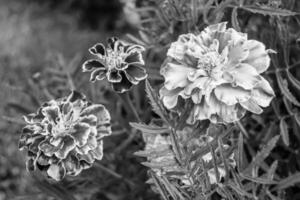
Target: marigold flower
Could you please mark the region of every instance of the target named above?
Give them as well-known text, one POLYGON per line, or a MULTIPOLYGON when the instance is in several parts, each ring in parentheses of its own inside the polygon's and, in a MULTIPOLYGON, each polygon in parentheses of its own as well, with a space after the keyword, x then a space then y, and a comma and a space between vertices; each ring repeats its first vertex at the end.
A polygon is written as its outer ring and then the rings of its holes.
POLYGON ((261 107, 267 107, 275 95, 270 85, 260 74, 267 70, 270 64, 270 58, 264 44, 255 40, 247 40, 247 34, 238 32, 231 28, 226 29, 226 22, 209 26, 197 36, 192 33, 181 35, 177 41, 171 44, 167 54, 168 58, 161 70, 161 74, 165 79, 164 85, 160 91, 160 95, 166 108, 175 110, 179 97, 185 100, 190 99, 193 105, 190 115, 187 122, 192 124, 199 120, 209 119, 212 123, 230 123, 238 120, 245 115, 246 109, 259 115, 263 111, 261 107))
POLYGON ((87 101, 85 96, 78 92, 73 91, 69 96, 56 100, 52 100, 43 104, 37 112, 24 117, 27 124, 23 129, 19 144, 20 150, 27 149, 27 156, 26 167, 30 172, 37 169, 47 173, 48 176, 58 181, 62 179, 66 175, 76 176, 84 169, 90 168, 95 160, 101 160, 103 156, 103 138, 111 133, 110 120, 110 115, 106 108, 100 104, 93 104, 87 101))
POLYGON ((97 80, 102 80, 106 77, 108 81, 112 84, 113 89, 117 92, 122 93, 129 90, 133 85, 137 85, 140 81, 146 79, 147 75, 146 70, 142 67, 145 64, 141 53, 145 50, 142 46, 127 43, 116 38, 109 38, 108 41, 108 46, 106 49, 103 44, 99 43, 95 45, 89 49, 90 53, 98 57, 97 59, 93 59, 86 61, 83 65, 83 72, 91 72, 90 81, 94 82, 97 80))
MULTIPOLYGON (((174 152, 172 146, 170 135, 166 133, 167 134, 144 134, 144 138, 146 145, 144 151, 137 153, 137 155, 146 155, 147 159, 143 164, 149 167, 159 176, 163 174, 170 177, 181 181, 185 185, 189 186, 189 185, 193 184, 192 180, 188 178, 187 174, 186 169, 179 165, 174 152)), ((181 131, 177 131, 178 139, 178 144, 182 149, 186 149, 189 154, 194 152, 208 145, 208 143, 212 141, 214 137, 208 136, 199 136, 201 137, 192 136, 193 130, 189 127, 187 127, 181 131)), ((213 165, 213 160, 212 153, 210 152, 204 155, 202 159, 207 166, 208 167, 207 172, 210 184, 215 184, 218 182, 216 173, 215 169, 213 165)), ((217 167, 219 174, 219 179, 225 177, 225 168, 223 162, 218 162, 217 167)), ((230 153, 227 159, 229 165, 235 168, 236 164, 234 158, 234 154, 230 153)), ((221 161, 220 150, 218 147, 215 151, 216 160, 221 161)), ((229 150, 229 145, 225 144, 224 143, 223 148, 225 151, 229 150)), ((196 162, 194 161, 190 163, 192 169, 195 166, 196 162)))

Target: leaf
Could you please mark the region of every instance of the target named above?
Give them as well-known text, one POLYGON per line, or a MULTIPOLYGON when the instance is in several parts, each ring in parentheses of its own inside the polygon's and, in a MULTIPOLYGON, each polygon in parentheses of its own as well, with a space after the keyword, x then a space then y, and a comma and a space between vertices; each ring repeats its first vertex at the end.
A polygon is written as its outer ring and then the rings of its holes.
POLYGON ((277 190, 276 191, 284 189, 294 185, 295 184, 300 182, 300 172, 293 174, 290 176, 284 179, 280 180, 276 187, 274 188, 273 189, 273 190, 277 190))
POLYGON ((129 124, 134 128, 141 131, 142 133, 147 134, 157 134, 170 133, 170 129, 167 127, 162 127, 154 125, 147 125, 142 123, 138 123, 130 122, 129 124))
POLYGON ((273 162, 270 168, 267 173, 267 177, 269 180, 273 180, 274 179, 274 175, 276 170, 278 166, 278 161, 277 160, 273 162))
POLYGON ((255 157, 253 159, 249 166, 247 167, 245 171, 251 171, 252 168, 257 165, 258 166, 266 159, 271 152, 275 146, 280 136, 276 135, 278 136, 273 137, 262 149, 261 151, 257 153, 255 157))
POLYGON ((237 13, 238 15, 237 11, 238 7, 234 7, 232 11, 231 17, 231 21, 233 28, 237 30, 237 31, 241 31, 241 29, 239 25, 238 18, 237 13))
POLYGON ((294 118, 299 127, 300 127, 300 113, 295 113, 294 116, 294 118))
POLYGON ((169 124, 170 124, 169 122, 167 113, 161 101, 158 96, 153 89, 150 84, 148 80, 146 80, 146 92, 150 101, 152 107, 154 112, 160 116, 163 120, 169 124))
POLYGON ((292 75, 293 74, 289 72, 287 68, 286 73, 287 71, 287 76, 293 85, 299 90, 300 90, 300 81, 292 75))
POLYGON ((290 101, 294 104, 300 107, 300 103, 293 95, 290 91, 289 92, 287 80, 283 79, 279 73, 276 73, 276 78, 280 89, 284 96, 290 101))
POLYGON ((287 146, 289 146, 290 142, 288 132, 288 127, 286 122, 285 121, 286 118, 284 116, 282 119, 281 117, 280 124, 280 133, 284 143, 287 146))
POLYGON ((166 188, 163 188, 158 178, 154 172, 153 171, 149 171, 151 172, 149 173, 152 178, 154 183, 156 186, 156 187, 163 198, 165 200, 169 200, 168 195, 165 189, 166 188))
POLYGON ((253 177, 242 173, 238 174, 243 178, 250 181, 262 184, 277 184, 277 182, 272 180, 269 180, 265 178, 257 177, 253 177))
POLYGON ((275 8, 265 5, 254 6, 250 5, 249 6, 245 6, 239 7, 245 10, 250 11, 250 12, 265 15, 269 15, 274 16, 272 15, 279 16, 292 16, 298 14, 298 13, 285 9, 275 8))
POLYGON ((243 134, 240 132, 238 140, 238 147, 237 151, 238 159, 237 165, 240 172, 241 171, 243 166, 244 154, 244 149, 243 138, 243 134))

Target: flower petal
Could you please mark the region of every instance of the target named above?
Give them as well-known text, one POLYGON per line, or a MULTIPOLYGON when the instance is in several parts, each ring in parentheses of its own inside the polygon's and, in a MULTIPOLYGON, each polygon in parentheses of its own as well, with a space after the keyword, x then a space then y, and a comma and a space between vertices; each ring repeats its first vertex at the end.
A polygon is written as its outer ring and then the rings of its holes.
POLYGON ((83 72, 91 71, 95 69, 104 68, 106 67, 98 60, 92 59, 93 60, 89 60, 85 61, 82 67, 83 72))
POLYGON ((81 169, 79 161, 76 156, 72 155, 69 155, 64 161, 64 167, 65 165, 66 173, 69 175, 74 176, 78 175, 81 171, 83 169, 81 169))
POLYGON ((125 69, 125 73, 127 78, 128 78, 128 80, 134 84, 138 84, 139 81, 146 79, 147 75, 146 70, 144 68, 137 66, 133 65, 129 65, 127 69, 125 69))
POLYGON ((164 76, 165 80, 165 87, 169 90, 175 89, 175 88, 179 87, 183 87, 187 86, 190 82, 187 77, 189 76, 187 75, 194 71, 194 69, 189 67, 172 63, 168 63, 167 65, 162 68, 160 73, 164 76))
POLYGON ((120 74, 122 77, 122 81, 118 83, 112 83, 112 86, 115 91, 119 93, 122 93, 127 91, 130 90, 133 84, 128 80, 124 72, 120 72, 120 74))
POLYGON ((86 144, 87 140, 89 136, 90 130, 90 126, 88 124, 84 123, 78 123, 73 126, 73 129, 71 133, 70 133, 75 140, 75 144, 80 147, 86 144))
POLYGON ((250 99, 251 95, 251 91, 246 90, 240 87, 232 87, 231 84, 224 84, 215 88, 214 93, 216 95, 217 99, 226 104, 230 106, 240 102, 244 102, 250 99))
POLYGON ((108 38, 107 41, 109 47, 113 50, 114 50, 116 45, 115 46, 116 43, 119 39, 116 37, 110 37, 112 38, 108 38))
POLYGON ((102 43, 99 43, 95 44, 93 47, 92 46, 89 50, 91 54, 105 56, 105 48, 103 44, 102 43))
POLYGON ((245 47, 249 49, 249 55, 246 60, 242 61, 252 66, 256 69, 258 73, 262 73, 262 72, 266 71, 270 64, 270 58, 267 52, 264 44, 258 41, 254 40, 249 40, 244 43, 245 47))
POLYGON ((91 151, 91 153, 95 159, 100 160, 102 159, 103 155, 103 144, 102 139, 101 142, 100 140, 96 149, 95 147, 95 149, 91 151))
POLYGON ((253 100, 259 105, 263 107, 267 107, 275 96, 275 94, 272 88, 269 83, 266 79, 262 78, 262 79, 256 86, 252 91, 252 100, 253 100))
POLYGON ((64 135, 63 141, 63 145, 56 153, 55 151, 55 155, 57 158, 64 159, 65 159, 70 152, 71 151, 75 148, 76 144, 74 140, 71 136, 67 135, 65 137, 64 135))
POLYGON ((173 108, 177 105, 179 93, 182 91, 182 88, 177 88, 173 90, 169 90, 164 87, 162 87, 159 92, 161 98, 165 107, 169 109, 173 108))
POLYGON ((124 61, 129 64, 142 65, 144 65, 145 64, 141 53, 137 51, 130 53, 125 59, 124 61))
POLYGON ((54 180, 59 181, 64 178, 64 177, 66 173, 65 167, 63 165, 61 161, 60 163, 51 165, 50 166, 47 171, 48 176, 54 179, 54 180))
POLYGON ((100 68, 93 70, 91 74, 90 79, 91 82, 95 82, 97 80, 102 80, 106 77, 107 73, 107 70, 104 68, 100 68))
POLYGON ((258 84, 260 82, 262 77, 259 75, 255 68, 254 68, 250 65, 243 63, 242 63, 230 71, 234 79, 234 83, 239 86, 243 87, 245 89, 253 89, 257 83, 258 84))
POLYGON ((122 78, 118 70, 110 70, 112 71, 108 71, 107 75, 106 73, 107 77, 107 80, 112 83, 117 83, 121 82, 122 78))

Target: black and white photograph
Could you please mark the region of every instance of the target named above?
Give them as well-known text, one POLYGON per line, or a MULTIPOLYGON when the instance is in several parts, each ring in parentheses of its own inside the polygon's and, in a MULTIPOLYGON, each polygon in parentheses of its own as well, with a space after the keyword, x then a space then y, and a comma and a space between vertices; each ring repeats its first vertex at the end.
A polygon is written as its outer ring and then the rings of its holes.
POLYGON ((300 200, 300 0, 0 0, 0 200, 300 200))

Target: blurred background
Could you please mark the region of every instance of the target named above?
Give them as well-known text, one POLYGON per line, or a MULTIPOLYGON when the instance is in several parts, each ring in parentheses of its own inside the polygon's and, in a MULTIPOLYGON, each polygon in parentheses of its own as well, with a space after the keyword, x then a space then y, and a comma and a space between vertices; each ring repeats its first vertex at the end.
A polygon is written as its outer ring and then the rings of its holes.
POLYGON ((86 94, 90 100, 115 108, 112 115, 123 116, 118 113, 123 112, 118 102, 107 104, 106 98, 113 102, 111 94, 105 89, 107 85, 97 83, 92 86, 88 81, 88 74, 81 73, 81 65, 89 57, 88 48, 99 42, 104 42, 108 37, 117 36, 122 38, 124 33, 136 32, 138 20, 134 13, 129 15, 130 1, 112 0, 107 1, 101 0, 0 0, 0 134, 0 200, 13 199, 75 199, 135 199, 155 199, 156 196, 145 183, 146 171, 131 153, 140 148, 140 142, 133 145, 124 153, 115 154, 128 146, 121 141, 127 137, 123 129, 117 123, 113 124, 114 135, 105 144, 106 155, 103 161, 75 178, 61 183, 50 183, 37 174, 29 174, 25 169, 25 154, 18 150, 18 141, 21 130, 24 125, 22 116, 34 112, 42 102, 68 94, 71 87, 75 87, 86 94))

